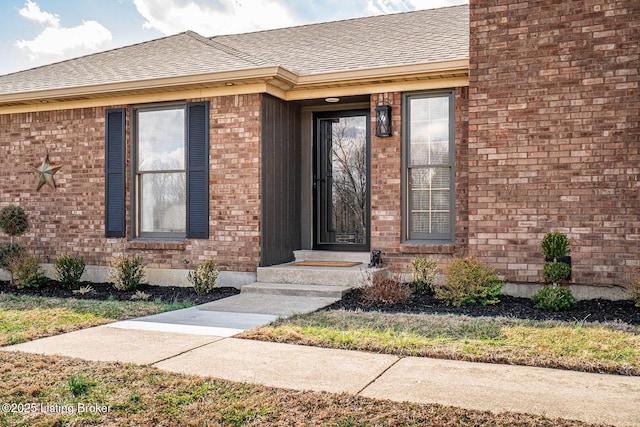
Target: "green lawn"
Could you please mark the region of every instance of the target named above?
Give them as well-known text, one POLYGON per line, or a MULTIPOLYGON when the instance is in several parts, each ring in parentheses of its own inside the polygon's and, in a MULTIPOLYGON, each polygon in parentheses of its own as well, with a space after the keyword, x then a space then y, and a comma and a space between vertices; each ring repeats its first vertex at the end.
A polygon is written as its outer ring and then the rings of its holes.
POLYGON ((478 318, 454 315, 396 314, 334 310, 294 316, 242 334, 244 338, 346 349, 360 350, 404 356, 419 356, 569 369, 590 372, 603 372, 630 375, 640 375, 640 327, 621 324, 600 324, 532 321, 503 318, 478 318))
POLYGON ((10 294, 0 293, 0 346, 10 345, 67 332, 117 321, 186 307, 191 304, 167 304, 159 302, 137 301, 89 300, 26 296, 18 296, 10 294))

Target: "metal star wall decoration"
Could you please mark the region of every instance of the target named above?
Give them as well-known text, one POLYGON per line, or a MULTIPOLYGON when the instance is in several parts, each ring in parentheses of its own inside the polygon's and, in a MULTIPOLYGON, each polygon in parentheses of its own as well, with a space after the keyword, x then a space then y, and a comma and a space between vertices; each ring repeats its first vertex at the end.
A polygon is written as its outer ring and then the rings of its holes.
POLYGON ((41 165, 37 167, 31 167, 39 176, 39 182, 36 191, 39 191, 44 184, 51 186, 51 188, 55 190, 56 188, 55 182, 53 177, 58 170, 63 167, 62 165, 56 166, 52 166, 50 163, 48 152, 44 158, 41 165))

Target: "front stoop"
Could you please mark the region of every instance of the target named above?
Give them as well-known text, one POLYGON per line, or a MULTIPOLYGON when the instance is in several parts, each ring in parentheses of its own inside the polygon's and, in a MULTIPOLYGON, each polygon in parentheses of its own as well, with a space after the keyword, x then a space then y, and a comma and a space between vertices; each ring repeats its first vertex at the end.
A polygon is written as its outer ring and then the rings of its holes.
POLYGON ((366 266, 370 261, 370 252, 356 252, 334 251, 303 250, 294 251, 295 261, 335 261, 360 262, 366 266))
POLYGON ((260 267, 257 271, 257 281, 265 283, 299 284, 308 285, 343 286, 356 287, 360 286, 365 280, 368 275, 366 265, 361 264, 351 267, 327 267, 295 266, 290 263, 268 267, 260 267))
POLYGON ((306 284, 272 283, 264 283, 258 282, 252 284, 246 285, 242 287, 242 293, 267 294, 275 295, 296 296, 316 297, 341 299, 353 287, 349 286, 333 286, 306 284))
POLYGON ((385 269, 371 269, 367 268, 370 256, 368 252, 348 252, 303 250, 295 252, 295 261, 338 261, 357 262, 361 264, 350 267, 335 267, 295 266, 289 263, 266 267, 258 267, 257 272, 257 283, 242 286, 242 293, 268 294, 330 298, 340 299, 351 289, 362 286, 373 274, 382 274, 385 269))

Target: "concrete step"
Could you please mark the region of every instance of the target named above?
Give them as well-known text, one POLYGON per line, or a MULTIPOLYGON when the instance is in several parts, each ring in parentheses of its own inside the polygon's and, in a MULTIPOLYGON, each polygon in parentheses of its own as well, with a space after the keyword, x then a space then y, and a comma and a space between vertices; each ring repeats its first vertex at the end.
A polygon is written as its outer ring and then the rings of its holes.
POLYGON ((265 283, 297 284, 358 287, 367 279, 370 270, 366 268, 366 264, 361 264, 351 267, 326 267, 294 266, 290 263, 267 267, 259 267, 257 270, 257 281, 265 283))
POLYGON ((258 282, 242 286, 241 294, 262 294, 311 297, 330 298, 340 299, 353 287, 349 286, 334 286, 306 284, 274 283, 265 283, 258 282))
POLYGON ((307 250, 294 251, 295 261, 335 261, 358 262, 369 265, 370 259, 370 252, 333 251, 307 250))

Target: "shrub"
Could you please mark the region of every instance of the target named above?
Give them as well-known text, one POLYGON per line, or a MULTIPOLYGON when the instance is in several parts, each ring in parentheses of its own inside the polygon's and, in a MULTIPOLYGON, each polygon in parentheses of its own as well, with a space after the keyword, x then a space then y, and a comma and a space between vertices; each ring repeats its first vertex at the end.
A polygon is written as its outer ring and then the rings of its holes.
POLYGON ((74 290, 71 292, 75 295, 85 295, 91 293, 92 293, 95 291, 91 285, 87 285, 85 286, 78 288, 80 289, 74 290))
POLYGON ((448 263, 445 272, 445 276, 443 281, 434 285, 435 294, 438 299, 442 300, 449 305, 459 306, 470 303, 480 303, 484 305, 499 303, 498 297, 504 284, 495 271, 474 258, 455 258, 448 263))
POLYGON ((4 269, 8 269, 8 263, 11 259, 26 253, 26 249, 21 245, 16 243, 8 242, 2 242, 0 245, 0 268, 4 269))
POLYGON ((412 262, 411 266, 413 274, 412 277, 412 282, 414 290, 417 294, 429 293, 430 295, 435 290, 433 289, 437 273, 437 261, 432 258, 426 258, 419 254, 412 262))
POLYGON ((11 205, 3 208, 0 212, 0 229, 9 236, 15 236, 22 235, 28 228, 29 224, 27 215, 22 208, 18 206, 11 205))
POLYGON ((74 375, 69 378, 68 383, 70 391, 74 397, 78 397, 87 393, 89 390, 97 385, 95 381, 90 379, 83 376, 78 376, 74 375))
POLYGON ((24 252, 9 259, 7 263, 7 269, 11 275, 11 282, 18 288, 32 287, 37 288, 44 284, 46 280, 40 265, 40 260, 38 256, 29 254, 24 252))
POLYGON ((573 308, 576 304, 576 300, 569 289, 552 286, 546 286, 532 296, 532 302, 536 308, 545 310, 558 311, 567 310, 573 308))
POLYGON ((109 277, 113 282, 114 288, 121 291, 126 291, 135 290, 142 284, 145 279, 145 271, 142 257, 138 256, 125 256, 124 253, 116 256, 112 262, 109 277))
POLYGON ((363 288, 362 299, 364 304, 368 306, 375 305, 392 305, 406 302, 412 294, 412 290, 410 285, 401 281, 399 274, 383 272, 384 273, 371 273, 363 288))
POLYGON ((83 258, 71 255, 63 254, 56 258, 54 265, 58 281, 68 288, 74 289, 79 285, 81 278, 86 266, 86 264, 83 258))
POLYGON ((213 288, 214 288, 219 272, 218 268, 213 260, 206 260, 196 266, 196 267, 193 271, 189 272, 187 278, 194 288, 197 295, 204 295, 210 293, 213 288))
POLYGON ((625 285, 625 287, 629 294, 636 307, 640 307, 640 269, 636 269, 638 270, 633 274, 632 274, 630 278, 625 285))
POLYGON ((548 233, 544 236, 541 242, 541 250, 545 257, 552 259, 558 259, 567 256, 571 250, 569 241, 566 235, 558 231, 553 231, 555 232, 548 233))
POLYGON ((571 270, 570 266, 568 264, 560 262, 545 262, 543 269, 543 275, 546 281, 556 284, 566 279, 570 276, 571 270))
POLYGON ((137 300, 141 301, 145 301, 149 299, 151 296, 152 295, 139 290, 137 291, 136 291, 134 295, 131 296, 131 300, 135 301, 137 300))

